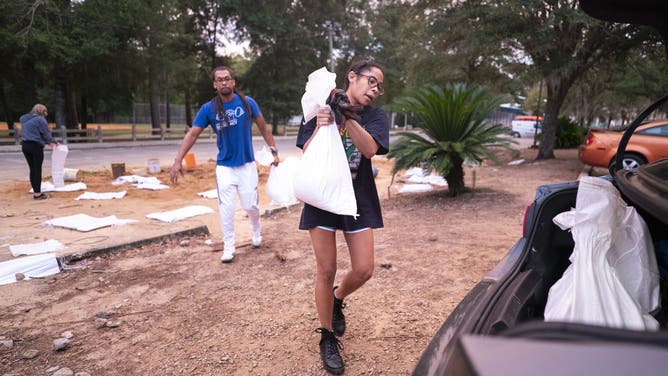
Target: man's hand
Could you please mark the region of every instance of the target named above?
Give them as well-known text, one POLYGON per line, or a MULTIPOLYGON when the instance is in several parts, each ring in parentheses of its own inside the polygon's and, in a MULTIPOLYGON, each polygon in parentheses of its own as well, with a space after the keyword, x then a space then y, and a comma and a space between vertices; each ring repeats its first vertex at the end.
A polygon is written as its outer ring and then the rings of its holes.
POLYGON ((358 105, 355 106, 351 105, 350 101, 344 90, 335 88, 331 92, 326 102, 331 108, 335 112, 340 115, 343 119, 344 124, 346 119, 351 119, 355 120, 359 122, 361 118, 358 113, 364 108, 358 105))
POLYGON ((174 185, 178 185, 178 181, 179 175, 184 176, 182 165, 181 161, 179 161, 175 160, 171 168, 170 175, 170 183, 174 185))

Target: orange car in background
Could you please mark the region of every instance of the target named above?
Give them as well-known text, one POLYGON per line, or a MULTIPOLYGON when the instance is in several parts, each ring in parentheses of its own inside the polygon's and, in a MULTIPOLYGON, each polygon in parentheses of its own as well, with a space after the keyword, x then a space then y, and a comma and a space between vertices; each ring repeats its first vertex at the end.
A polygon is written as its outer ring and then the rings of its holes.
MULTIPOLYGON (((662 158, 668 157, 668 120, 660 120, 640 125, 631 137, 624 153, 622 164, 624 169, 631 169, 643 164, 649 163, 662 158)), ((584 163, 592 166, 609 168, 614 162, 618 145, 624 132, 620 130, 606 130, 590 129, 583 144, 579 148, 579 159, 584 163)))

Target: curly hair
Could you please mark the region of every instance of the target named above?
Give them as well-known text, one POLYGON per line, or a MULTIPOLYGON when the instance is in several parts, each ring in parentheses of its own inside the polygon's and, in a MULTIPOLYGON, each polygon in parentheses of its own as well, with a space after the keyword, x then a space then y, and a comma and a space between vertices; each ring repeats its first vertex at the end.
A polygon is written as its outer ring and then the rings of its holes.
POLYGON ((47 113, 47 109, 45 105, 41 104, 35 104, 30 112, 30 114, 35 114, 44 117, 46 117, 47 113))
POLYGON ((352 71, 359 75, 363 70, 374 67, 380 70, 384 75, 385 71, 384 68, 377 62, 373 59, 369 58, 353 62, 350 66, 346 71, 346 73, 344 76, 343 90, 347 90, 350 83, 348 77, 348 73, 352 71))

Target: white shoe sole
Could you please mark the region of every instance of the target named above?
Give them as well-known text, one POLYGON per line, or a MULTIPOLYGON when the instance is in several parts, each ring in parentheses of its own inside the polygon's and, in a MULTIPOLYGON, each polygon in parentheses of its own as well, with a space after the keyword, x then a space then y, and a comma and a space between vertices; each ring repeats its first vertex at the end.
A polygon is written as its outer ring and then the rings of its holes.
POLYGON ((235 257, 234 253, 231 257, 224 255, 221 258, 221 262, 224 263, 229 263, 233 261, 235 257))

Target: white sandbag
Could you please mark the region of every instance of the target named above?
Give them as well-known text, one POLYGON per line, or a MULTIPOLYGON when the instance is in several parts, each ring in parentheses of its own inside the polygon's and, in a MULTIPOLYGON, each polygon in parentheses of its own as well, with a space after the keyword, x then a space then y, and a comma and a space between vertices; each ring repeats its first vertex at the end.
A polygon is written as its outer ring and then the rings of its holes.
POLYGON ((293 184, 295 195, 301 201, 326 211, 341 215, 357 215, 357 209, 351 174, 338 130, 337 125, 331 124, 320 128, 309 144, 301 159, 300 165, 294 177, 293 184))
POLYGON ((274 157, 269 148, 265 145, 264 145, 261 150, 255 153, 255 160, 263 166, 270 166, 274 161, 274 157))
POLYGON ((133 185, 138 189, 156 190, 160 190, 169 189, 169 186, 166 185, 161 183, 144 182, 140 182, 133 185))
POLYGON ((586 176, 580 181, 575 209, 556 216, 553 221, 563 229, 571 229, 575 246, 570 258, 571 264, 560 279, 550 289, 544 315, 546 321, 563 321, 639 330, 658 330, 658 322, 648 313, 659 307, 659 274, 650 234, 646 224, 633 207, 628 207, 612 184, 607 180, 586 176))
POLYGON ((127 191, 124 190, 119 192, 93 192, 87 191, 75 198, 75 200, 100 200, 121 199, 126 195, 127 191))
POLYGON ((105 227, 112 226, 118 226, 136 222, 138 220, 124 219, 119 219, 114 215, 103 217, 94 217, 84 214, 77 214, 69 216, 60 217, 49 220, 42 223, 43 226, 61 227, 75 230, 83 232, 86 232, 105 227))
POLYGON ((198 205, 193 205, 170 211, 151 213, 146 215, 147 218, 152 219, 158 220, 164 222, 173 222, 181 220, 195 216, 205 214, 214 213, 214 210, 209 207, 198 205))
POLYGON ((331 73, 324 67, 323 67, 309 74, 307 83, 305 88, 305 92, 302 97, 301 102, 305 122, 310 121, 322 107, 326 105, 326 102, 331 92, 336 86, 336 73, 331 73))
POLYGON ((420 178, 425 176, 429 173, 420 167, 412 167, 407 169, 404 173, 404 177, 405 179, 409 179, 413 177, 418 177, 420 178))
MULTIPOLYGON (((41 182, 41 193, 48 192, 70 192, 82 190, 86 190, 87 186, 85 183, 81 182, 72 183, 64 185, 59 187, 55 187, 53 183, 47 182, 41 182)), ((32 187, 29 192, 33 193, 32 187)))
POLYGON ((272 166, 269 175, 266 186, 266 193, 272 199, 271 204, 281 206, 289 206, 297 202, 293 186, 294 175, 297 170, 299 162, 299 159, 292 157, 288 157, 277 166, 272 166))
POLYGON ((209 199, 217 198, 218 196, 218 190, 216 189, 212 189, 207 191, 197 193, 198 196, 209 199))
POLYGON ((68 145, 60 144, 53 148, 52 155, 52 180, 55 187, 62 187, 64 184, 64 168, 68 151, 68 145))
POLYGON ((20 273, 24 275, 25 279, 43 277, 55 274, 61 272, 54 252, 45 254, 23 257, 3 262, 0 262, 0 285, 2 285, 17 282, 16 274, 20 273))
POLYGON ((55 239, 51 239, 46 241, 42 242, 26 244, 22 244, 12 245, 9 246, 10 253, 15 257, 23 255, 32 255, 55 252, 60 250, 66 248, 64 244, 55 239))
POLYGON ((426 192, 434 190, 433 189, 432 185, 428 184, 424 183, 426 184, 405 184, 400 188, 398 192, 401 193, 421 193, 426 192))

